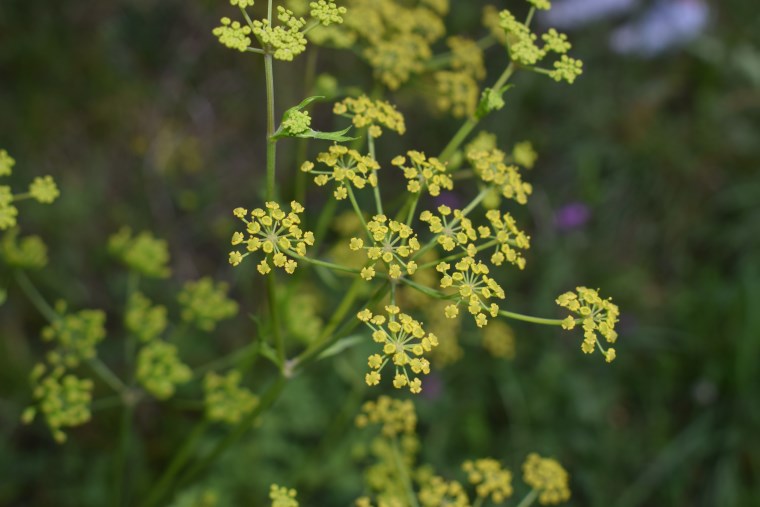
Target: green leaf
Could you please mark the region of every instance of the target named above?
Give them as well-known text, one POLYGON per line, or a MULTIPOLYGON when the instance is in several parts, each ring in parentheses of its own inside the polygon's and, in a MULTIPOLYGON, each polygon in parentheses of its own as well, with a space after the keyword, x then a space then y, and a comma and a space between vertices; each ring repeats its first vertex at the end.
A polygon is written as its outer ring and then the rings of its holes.
POLYGON ((350 348, 364 340, 366 336, 359 334, 355 334, 342 338, 319 354, 318 359, 321 360, 334 356, 345 350, 350 348))
POLYGON ((293 113, 301 111, 317 100, 325 99, 325 96, 312 96, 305 99, 296 106, 290 108, 283 113, 282 120, 278 129, 273 135, 271 139, 275 140, 287 137, 296 138, 308 138, 332 141, 337 142, 343 142, 352 141, 358 139, 344 135, 353 127, 349 127, 343 130, 334 132, 324 132, 308 129, 299 133, 295 133, 284 130, 282 126, 290 117, 293 113))
POLYGON ((515 85, 509 84, 498 90, 495 90, 487 87, 483 92, 475 114, 478 119, 481 119, 494 111, 502 109, 505 104, 503 97, 504 93, 515 85))

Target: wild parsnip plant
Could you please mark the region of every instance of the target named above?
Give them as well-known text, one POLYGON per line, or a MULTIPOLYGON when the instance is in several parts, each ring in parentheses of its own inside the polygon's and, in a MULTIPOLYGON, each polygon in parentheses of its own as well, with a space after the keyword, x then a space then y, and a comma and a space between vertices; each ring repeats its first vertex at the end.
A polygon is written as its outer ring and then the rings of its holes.
MULTIPOLYGON (((25 272, 46 266, 45 244, 37 237, 18 238, 16 202, 30 198, 50 205, 60 194, 51 177, 35 178, 27 193, 13 194, 9 186, 0 186, 0 228, 9 230, 2 244, 3 259, 15 268, 19 286, 50 323, 41 333, 51 350, 31 373, 33 403, 22 416, 30 424, 39 414, 59 443, 66 440, 66 429, 88 423, 92 415, 94 385, 99 382, 112 391, 123 412, 112 505, 164 506, 178 486, 187 486, 251 429, 252 424, 270 409, 294 375, 308 375, 313 363, 331 358, 356 345, 355 330, 375 347, 366 360, 365 383, 380 394, 393 385, 394 397, 383 395, 367 403, 355 420, 360 427, 380 425, 379 435, 369 448, 365 488, 357 484, 357 507, 502 505, 513 500, 513 474, 492 457, 463 462, 461 481, 437 475, 432 467, 417 465, 420 445, 416 435, 415 397, 426 389, 425 375, 462 355, 456 335, 465 326, 481 331, 484 345, 494 356, 508 358, 515 355, 514 335, 506 319, 584 331, 580 349, 588 355, 598 350, 608 362, 614 361, 618 307, 594 290, 581 286, 556 298, 564 318, 542 318, 510 311, 513 296, 501 273, 529 269, 530 237, 509 210, 526 204, 533 191, 526 174, 538 160, 530 142, 516 142, 511 149, 500 148, 494 135, 478 130, 484 117, 501 112, 513 75, 523 71, 570 84, 582 73, 582 63, 568 55, 571 45, 566 36, 552 29, 538 35, 530 26, 536 10, 550 9, 549 0, 528 0, 527 18, 520 19, 510 11, 487 8, 482 15, 487 34, 479 41, 445 31, 449 0, 320 0, 316 1, 230 0, 232 11, 211 31, 221 44, 240 53, 240 65, 247 65, 246 56, 263 59, 266 102, 265 192, 230 210, 231 246, 227 260, 235 268, 253 262, 266 294, 265 310, 254 316, 263 331, 248 348, 202 366, 186 364, 172 335, 193 328, 212 337, 218 322, 260 309, 242 309, 229 296, 229 285, 208 278, 187 282, 177 295, 177 311, 150 299, 142 283, 148 279, 166 280, 172 276, 168 242, 124 227, 109 239, 108 250, 129 274, 120 327, 125 343, 123 362, 111 366, 98 357, 97 348, 115 329, 101 309, 70 309, 63 303, 49 304, 25 272), (371 68, 377 86, 370 92, 341 97, 331 105, 336 122, 351 122, 340 131, 315 130, 309 108, 325 98, 313 95, 277 114, 275 91, 274 61, 295 62, 312 45, 352 51, 371 68), (147 398, 167 400, 189 382, 202 386, 204 416, 146 491, 135 490, 126 469, 135 433, 132 427, 135 410, 147 398), (389 152, 382 142, 389 136, 403 136, 411 126, 387 93, 413 82, 423 83, 436 108, 464 121, 450 139, 441 139, 434 154, 407 145, 402 153, 389 152), (312 300, 306 299, 295 330, 283 295, 298 273, 322 291, 337 290, 319 281, 324 272, 334 272, 342 299, 337 304, 321 310, 328 320, 322 324, 312 300), (276 365, 278 374, 266 384, 253 383, 231 358, 247 353, 264 356, 276 365), (294 166, 277 164, 278 143, 286 137, 308 142, 319 154, 294 166), (230 427, 214 448, 198 453, 196 444, 216 424, 230 427), (486 86, 485 49, 493 48, 489 57, 503 63, 502 72, 486 86), (307 193, 324 193, 330 203, 319 209, 307 207, 304 182, 314 181, 307 193), (452 206, 441 198, 454 192, 469 203, 452 206), (297 180, 296 195, 288 195, 281 181, 297 180), (337 238, 326 233, 330 225, 341 232, 337 238)), ((559 504, 570 497, 568 472, 555 460, 530 453, 521 472, 529 492, 514 505, 559 504)), ((298 506, 297 493, 291 489, 272 484, 270 496, 273 507, 298 506)), ((0 176, 9 176, 15 161, 0 150, 0 176)), ((197 501, 214 506, 213 494, 197 501)))

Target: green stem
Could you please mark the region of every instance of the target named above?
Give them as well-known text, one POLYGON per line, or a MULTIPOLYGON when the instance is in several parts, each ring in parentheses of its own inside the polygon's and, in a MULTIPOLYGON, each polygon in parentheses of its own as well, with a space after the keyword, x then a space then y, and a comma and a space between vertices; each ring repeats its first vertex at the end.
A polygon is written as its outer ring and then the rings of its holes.
POLYGON ((88 359, 88 363, 95 373, 110 387, 119 394, 123 394, 126 390, 125 384, 114 374, 112 370, 97 357, 88 359))
POLYGON ((353 190, 350 184, 346 185, 348 193, 349 198, 353 208, 355 212, 358 216, 364 228, 367 235, 371 240, 371 236, 366 222, 363 214, 354 195, 353 190))
POLYGON ((395 462, 399 476, 399 478, 403 485, 405 490, 410 507, 419 507, 416 495, 415 495, 411 481, 409 477, 406 465, 403 462, 399 448, 398 438, 394 435, 391 441, 393 452, 395 462))
POLYGON ((483 505, 485 498, 486 497, 478 496, 476 500, 473 502, 472 507, 480 507, 483 505))
MULTIPOLYGON (((377 213, 380 214, 384 214, 381 197, 379 185, 379 180, 376 185, 373 187, 373 191, 376 205, 377 213)), ((375 148, 374 138, 368 132, 367 134, 369 155, 372 159, 376 161, 376 157, 375 148)), ((376 178, 376 171, 373 172, 376 178)))
POLYGON ((293 361, 296 365, 302 365, 306 362, 317 356, 331 340, 333 334, 341 322, 346 316, 351 309, 360 292, 365 281, 360 278, 356 278, 345 294, 332 316, 315 341, 293 361))
MULTIPOLYGON (((468 255, 466 251, 461 251, 463 252, 456 253, 441 259, 418 266, 418 271, 435 267, 442 262, 450 262, 458 259, 468 255)), ((486 249, 496 245, 500 242, 494 239, 477 247, 475 251, 479 252, 486 249)))
POLYGON ((354 274, 358 274, 362 271, 356 269, 316 259, 301 256, 289 250, 288 255, 298 260, 318 266, 324 267, 332 270, 354 274))
POLYGON ((225 369, 234 365, 249 355, 254 356, 260 352, 260 341, 249 343, 249 344, 223 357, 207 363, 194 369, 193 374, 194 378, 199 378, 209 371, 220 370, 225 369))
POLYGON ((275 347, 281 368, 285 361, 285 349, 283 336, 280 329, 279 306, 276 297, 276 283, 274 273, 270 273, 267 277, 267 291, 269 303, 269 309, 272 331, 274 337, 275 347))
POLYGON ((58 321, 61 317, 47 302, 28 277, 23 271, 16 271, 15 275, 17 282, 24 293, 37 310, 51 323, 58 321))
POLYGON ((500 310, 499 315, 512 319, 532 323, 546 325, 557 326, 561 326, 564 321, 563 319, 552 319, 535 317, 531 316, 508 311, 504 310, 500 310))
POLYGON ((209 454, 198 463, 193 466, 180 477, 178 484, 185 484, 196 476, 210 465, 231 446, 244 436, 246 432, 250 429, 257 418, 263 413, 270 408, 279 397, 287 381, 285 377, 280 376, 267 390, 263 395, 259 404, 223 439, 215 446, 209 454))
POLYGON ((532 491, 525 496, 517 506, 518 507, 529 507, 534 502, 538 495, 538 491, 534 489, 532 491))
MULTIPOLYGON (((448 162, 459 147, 479 123, 481 119, 472 117, 467 119, 438 157, 444 163, 448 162)), ((516 69, 514 62, 511 62, 506 68, 494 84, 491 89, 498 91, 505 85, 516 69)))
POLYGON ((174 457, 157 483, 150 490, 145 501, 141 505, 141 507, 150 507, 155 505, 167 495, 169 487, 177 474, 189 459, 196 448, 201 436, 204 434, 208 426, 208 421, 204 419, 195 425, 193 430, 178 453, 174 457))
POLYGON ((127 506, 131 505, 129 500, 130 494, 129 485, 129 453, 131 437, 131 428, 134 412, 134 404, 130 402, 125 402, 120 425, 120 443, 116 461, 114 496, 113 506, 127 506))

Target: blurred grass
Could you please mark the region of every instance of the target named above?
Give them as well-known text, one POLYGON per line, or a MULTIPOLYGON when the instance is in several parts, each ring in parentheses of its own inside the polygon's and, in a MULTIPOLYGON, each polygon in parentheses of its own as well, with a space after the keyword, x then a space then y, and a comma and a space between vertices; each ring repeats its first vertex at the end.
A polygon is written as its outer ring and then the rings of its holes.
MULTIPOLYGON (((467 346, 464 360, 442 371, 440 395, 419 402, 424 460, 453 475, 462 459, 490 455, 509 463, 515 469, 530 450, 557 456, 571 472, 574 506, 755 506, 760 475, 760 376, 756 362, 760 352, 760 172, 760 28, 752 1, 731 0, 713 5, 713 22, 706 34, 687 49, 646 61, 612 55, 604 44, 612 24, 596 25, 572 34, 587 73, 572 88, 521 75, 504 111, 487 122, 504 144, 531 138, 542 156, 531 177, 537 192, 523 215, 535 242, 526 272, 513 275, 507 283, 509 308, 554 317, 556 294, 582 283, 597 286, 616 300, 624 311, 617 361, 612 367, 580 354, 577 336, 515 323, 518 355, 514 363, 492 359, 475 343, 467 346), (577 200, 590 206, 591 222, 572 232, 557 231, 552 220, 558 207, 577 200)), ((47 172, 59 178, 64 194, 54 209, 29 209, 22 220, 26 233, 40 233, 50 245, 51 267, 34 279, 47 293, 64 295, 75 306, 102 305, 117 322, 124 276, 105 254, 105 238, 124 224, 169 238, 177 280, 206 275, 232 279, 223 260, 231 205, 258 200, 263 123, 260 61, 223 50, 210 36, 210 28, 226 10, 223 2, 140 1, 31 3, 11 0, 0 3, 0 144, 17 159, 16 186, 47 172)), ((362 350, 347 355, 321 365, 312 377, 298 379, 256 431, 203 478, 202 485, 221 489, 227 505, 244 505, 265 497, 269 482, 289 483, 310 505, 345 505, 361 491, 361 477, 353 458, 359 436, 348 428, 362 396, 362 350)), ((0 313, 0 505, 107 505, 118 415, 108 408, 96 413, 96 422, 73 432, 66 446, 54 446, 41 424, 21 428, 17 419, 30 396, 26 375, 43 349, 37 337, 42 321, 14 288, 0 313)), ((141 489, 185 436, 198 410, 169 410, 149 402, 137 413, 142 442, 136 450, 135 477, 141 489)), ((408 114, 409 144, 434 152, 457 126, 414 105, 418 96, 404 91, 393 97, 408 114)), ((256 327, 242 319, 222 327, 212 340, 187 336, 188 356, 201 363, 250 340, 256 327)), ((358 62, 327 51, 320 54, 319 70, 333 72, 346 84, 368 87, 367 71, 358 62)), ((299 89, 301 67, 280 65, 275 71, 283 87, 279 107, 297 102, 307 92, 299 89)), ((451 30, 478 34, 478 2, 455 2, 451 30)), ((247 309, 258 302, 248 272, 235 273, 237 295, 247 309)), ((100 353, 118 364, 121 345, 105 342, 100 353)), ((149 291, 170 301, 176 288, 154 285, 149 291)), ((253 379, 265 378, 269 367, 260 360, 253 365, 253 379)), ((315 122, 331 122, 327 107, 316 108, 315 122)), ((197 399, 198 393, 186 387, 178 399, 197 399)), ((1 273, 3 286, 10 285, 9 273, 1 273)), ((396 153, 390 140, 387 159, 396 153)))

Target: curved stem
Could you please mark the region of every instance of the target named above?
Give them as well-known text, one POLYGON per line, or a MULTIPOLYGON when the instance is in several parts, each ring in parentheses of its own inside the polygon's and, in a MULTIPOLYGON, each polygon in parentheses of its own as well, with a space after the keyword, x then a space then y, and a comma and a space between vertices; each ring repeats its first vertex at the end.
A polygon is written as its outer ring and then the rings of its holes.
POLYGON ((534 502, 538 495, 538 491, 534 489, 532 491, 525 496, 517 506, 518 507, 529 507, 534 502))
POLYGON ((531 316, 508 311, 504 310, 499 311, 499 315, 512 319, 532 323, 544 325, 559 326, 563 325, 564 319, 552 319, 535 317, 531 316))
POLYGON ((400 481, 402 482, 410 507, 419 507, 418 501, 413 489, 412 483, 406 466, 403 462, 399 447, 398 438, 394 435, 391 441, 395 463, 398 471, 400 481))
POLYGON ((316 259, 301 256, 293 253, 289 253, 289 255, 298 260, 318 266, 324 267, 331 270, 349 273, 354 274, 360 274, 361 271, 356 269, 316 259))
POLYGON ((28 277, 23 271, 15 271, 15 277, 19 286, 30 301, 43 316, 47 320, 51 323, 58 321, 61 317, 44 298, 28 277))

